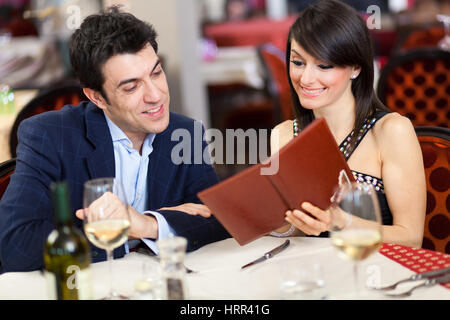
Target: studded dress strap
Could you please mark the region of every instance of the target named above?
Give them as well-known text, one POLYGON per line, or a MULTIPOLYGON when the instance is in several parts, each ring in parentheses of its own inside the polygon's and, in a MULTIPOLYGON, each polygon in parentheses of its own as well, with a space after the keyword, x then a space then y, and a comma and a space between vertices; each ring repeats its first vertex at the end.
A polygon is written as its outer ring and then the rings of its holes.
POLYGON ((387 112, 381 111, 376 113, 373 117, 366 118, 363 126, 360 130, 357 137, 356 143, 352 146, 349 144, 352 138, 355 133, 353 129, 342 142, 339 146, 339 148, 343 155, 346 160, 348 160, 354 151, 359 145, 362 140, 367 133, 379 119, 381 119, 387 112))

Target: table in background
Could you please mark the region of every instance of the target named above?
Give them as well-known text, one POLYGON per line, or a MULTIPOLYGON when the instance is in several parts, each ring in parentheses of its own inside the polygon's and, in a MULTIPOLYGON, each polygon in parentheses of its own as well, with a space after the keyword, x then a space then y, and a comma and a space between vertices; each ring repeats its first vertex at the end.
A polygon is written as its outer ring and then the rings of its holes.
MULTIPOLYGON (((331 244, 330 238, 290 238, 291 244, 285 251, 267 261, 243 270, 240 267, 278 245, 285 240, 272 237, 264 237, 240 247, 234 239, 228 239, 205 246, 196 251, 187 254, 185 261, 186 266, 197 272, 186 275, 190 299, 202 300, 229 299, 235 300, 252 299, 279 299, 280 266, 287 260, 293 258, 300 258, 306 262, 320 262, 324 268, 325 279, 330 299, 346 299, 353 298, 351 294, 353 287, 351 262, 340 259, 331 244)), ((6 273, 0 276, 0 299, 46 299, 45 277, 38 271, 32 272, 6 273)), ((397 280, 411 276, 413 272, 380 253, 376 253, 360 264, 360 278, 363 283, 370 277, 379 277, 381 285, 390 284, 397 280)), ((121 293, 130 296, 134 295, 134 283, 142 277, 142 261, 158 263, 155 258, 135 253, 131 253, 121 259, 114 260, 113 270, 116 286, 121 293)), ((95 299, 106 295, 108 287, 108 267, 106 262, 92 264, 93 293, 95 299)), ((417 289, 410 297, 402 299, 429 299, 450 300, 450 291, 440 284, 430 287, 417 289)), ((379 292, 370 291, 363 297, 369 299, 392 299, 379 292)), ((410 282, 399 287, 399 292, 415 285, 419 282, 410 282)))
POLYGON ((281 20, 275 20, 265 17, 251 19, 243 21, 234 21, 215 24, 205 26, 203 31, 205 37, 213 39, 219 47, 244 46, 255 46, 266 43, 272 43, 283 51, 285 50, 290 27, 295 21, 298 15, 293 15, 281 20))
POLYGON ((2 162, 11 159, 11 155, 9 145, 9 141, 11 129, 13 125, 17 115, 20 111, 30 100, 36 96, 38 90, 15 90, 14 94, 15 112, 10 114, 0 114, 0 162, 2 162))
POLYGON ((217 54, 209 60, 202 61, 201 70, 204 81, 208 86, 221 85, 228 85, 239 84, 248 86, 257 89, 262 89, 264 86, 264 81, 262 68, 258 57, 256 48, 252 46, 240 46, 238 47, 226 47, 217 49, 217 54))

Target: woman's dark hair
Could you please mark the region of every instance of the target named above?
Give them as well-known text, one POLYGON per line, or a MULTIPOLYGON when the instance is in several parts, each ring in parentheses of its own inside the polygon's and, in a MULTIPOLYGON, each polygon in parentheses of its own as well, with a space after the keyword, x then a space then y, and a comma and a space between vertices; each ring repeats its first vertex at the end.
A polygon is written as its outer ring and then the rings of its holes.
POLYGON ((82 86, 98 91, 108 101, 103 89, 104 79, 102 71, 103 65, 114 55, 126 53, 135 53, 144 48, 147 44, 151 45, 157 54, 158 46, 156 40, 157 34, 152 26, 136 18, 132 14, 121 12, 119 6, 113 6, 99 13, 88 16, 74 33, 71 37, 69 45, 70 59, 72 67, 82 86))
MULTIPOLYGON (((358 12, 348 5, 336 0, 323 0, 311 5, 301 12, 294 24, 290 28, 286 52, 286 65, 295 115, 301 130, 314 120, 313 111, 302 107, 297 94, 293 87, 289 71, 291 44, 293 39, 309 54, 322 61, 339 67, 352 66, 360 66, 361 70, 357 78, 352 80, 351 89, 356 101, 356 113, 354 127, 355 132, 359 132, 363 126, 365 118, 370 116, 379 110, 389 111, 376 96, 373 86, 374 80, 373 51, 369 32, 364 20, 358 12)), ((356 140, 356 134, 352 138, 356 140)))

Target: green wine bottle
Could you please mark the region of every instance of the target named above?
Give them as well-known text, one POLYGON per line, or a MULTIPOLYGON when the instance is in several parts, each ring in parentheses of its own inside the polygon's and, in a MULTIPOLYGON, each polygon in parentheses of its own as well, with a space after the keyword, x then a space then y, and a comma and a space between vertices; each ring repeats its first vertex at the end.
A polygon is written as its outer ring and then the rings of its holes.
POLYGON ((50 233, 44 246, 44 256, 45 274, 49 299, 68 300, 83 300, 92 298, 90 267, 91 257, 90 248, 87 240, 82 232, 72 226, 72 213, 70 203, 68 187, 65 182, 57 182, 50 185, 54 209, 54 217, 55 229, 50 233))

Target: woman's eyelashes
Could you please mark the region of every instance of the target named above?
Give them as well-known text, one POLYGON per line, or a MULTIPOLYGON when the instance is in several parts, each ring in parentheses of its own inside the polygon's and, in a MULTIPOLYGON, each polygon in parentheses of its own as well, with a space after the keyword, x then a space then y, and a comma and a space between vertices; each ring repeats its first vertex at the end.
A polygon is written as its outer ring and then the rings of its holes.
POLYGON ((320 64, 319 66, 318 64, 319 68, 324 69, 324 70, 333 68, 333 66, 331 65, 320 64))
POLYGON ((297 66, 301 66, 304 65, 303 61, 292 59, 294 60, 291 60, 292 63, 297 66))
MULTIPOLYGON (((325 70, 333 68, 333 65, 327 64, 317 64, 317 66, 321 69, 325 70)), ((295 65, 301 67, 299 66, 303 66, 306 64, 302 61, 300 60, 296 60, 294 59, 290 61, 295 65)))

